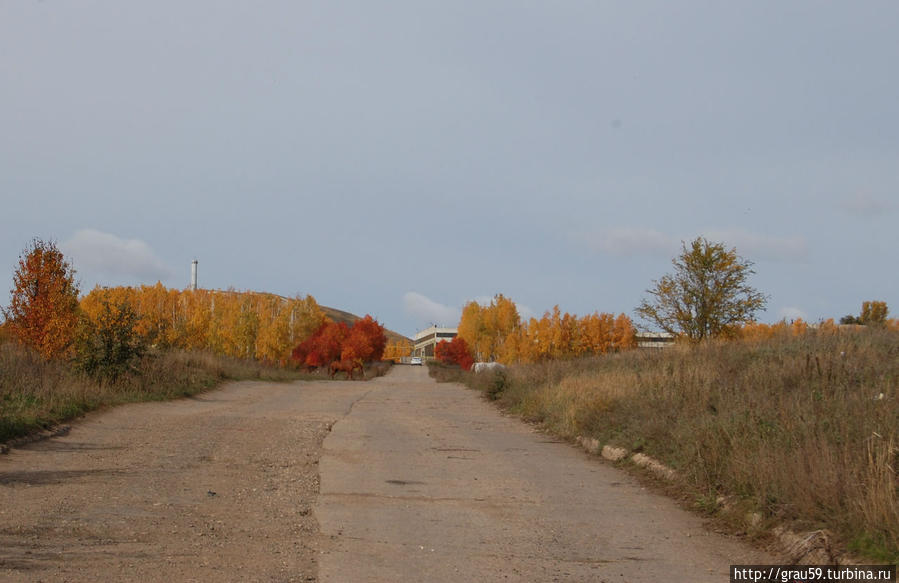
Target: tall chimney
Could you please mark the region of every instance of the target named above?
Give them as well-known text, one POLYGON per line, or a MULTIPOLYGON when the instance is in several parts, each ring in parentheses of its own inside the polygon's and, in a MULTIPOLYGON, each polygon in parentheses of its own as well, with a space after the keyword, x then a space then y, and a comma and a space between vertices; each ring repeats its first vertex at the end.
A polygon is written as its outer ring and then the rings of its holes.
POLYGON ((197 290, 198 288, 197 270, 198 266, 198 260, 194 259, 191 265, 191 275, 190 290, 197 290))

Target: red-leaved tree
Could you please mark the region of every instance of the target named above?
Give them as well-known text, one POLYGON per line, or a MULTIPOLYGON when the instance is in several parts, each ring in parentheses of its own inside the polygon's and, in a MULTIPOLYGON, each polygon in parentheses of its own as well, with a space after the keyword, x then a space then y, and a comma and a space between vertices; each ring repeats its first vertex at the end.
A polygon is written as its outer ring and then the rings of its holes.
POLYGON ((344 322, 326 322, 314 334, 294 348, 291 357, 293 361, 310 368, 325 366, 336 360, 353 360, 372 361, 381 359, 387 342, 384 327, 368 314, 349 328, 344 322))
POLYGON ((355 322, 349 332, 343 344, 341 355, 341 359, 352 360, 357 359, 367 362, 381 360, 387 341, 383 326, 368 314, 363 318, 355 322))
POLYGON ((349 329, 345 323, 331 321, 324 324, 311 336, 296 347, 292 352, 292 359, 308 367, 317 367, 326 366, 331 362, 340 358, 343 342, 349 333, 349 329))
POLYGON ((471 355, 466 341, 461 336, 455 336, 451 342, 443 341, 439 342, 435 348, 435 356, 437 360, 446 364, 453 365, 458 365, 464 370, 470 370, 474 361, 471 355))

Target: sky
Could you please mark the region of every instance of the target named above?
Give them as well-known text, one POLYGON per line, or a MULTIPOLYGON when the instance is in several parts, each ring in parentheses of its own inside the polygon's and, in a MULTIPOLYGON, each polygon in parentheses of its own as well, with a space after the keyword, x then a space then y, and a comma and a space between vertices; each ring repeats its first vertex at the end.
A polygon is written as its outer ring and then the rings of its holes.
POLYGON ((755 265, 750 283, 770 297, 761 322, 801 317, 812 321, 858 313, 863 300, 885 300, 899 315, 899 275, 894 258, 899 242, 899 2, 885 1, 578 1, 206 1, 0 0, 0 285, 0 303, 7 304, 18 257, 34 237, 55 240, 72 261, 84 292, 98 285, 189 284, 191 260, 198 259, 199 286, 312 295, 322 304, 374 317, 407 336, 431 324, 456 325, 462 305, 501 293, 517 302, 524 316, 538 315, 558 304, 563 311, 632 313, 653 282, 669 272, 683 242, 701 236, 726 244, 755 265))

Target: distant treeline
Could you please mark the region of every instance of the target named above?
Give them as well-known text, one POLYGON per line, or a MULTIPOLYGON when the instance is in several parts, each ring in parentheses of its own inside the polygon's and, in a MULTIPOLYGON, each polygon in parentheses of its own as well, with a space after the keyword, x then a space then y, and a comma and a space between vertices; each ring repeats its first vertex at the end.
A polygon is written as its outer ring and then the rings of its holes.
POLYGON ((463 310, 458 330, 459 336, 464 339, 474 358, 479 361, 492 360, 507 363, 530 363, 548 359, 564 359, 615 352, 636 347, 635 330, 632 321, 625 314, 594 313, 583 317, 561 312, 558 305, 541 317, 522 321, 514 301, 498 293, 488 305, 484 306, 474 301, 468 303, 463 310))
POLYGON ((83 312, 92 319, 97 319, 106 304, 114 310, 126 305, 138 315, 134 330, 149 344, 162 348, 180 348, 190 350, 208 350, 216 353, 239 358, 254 358, 263 362, 286 363, 293 348, 317 331, 325 321, 326 316, 312 296, 285 298, 274 294, 251 292, 169 289, 158 283, 154 286, 95 288, 79 302, 83 312))

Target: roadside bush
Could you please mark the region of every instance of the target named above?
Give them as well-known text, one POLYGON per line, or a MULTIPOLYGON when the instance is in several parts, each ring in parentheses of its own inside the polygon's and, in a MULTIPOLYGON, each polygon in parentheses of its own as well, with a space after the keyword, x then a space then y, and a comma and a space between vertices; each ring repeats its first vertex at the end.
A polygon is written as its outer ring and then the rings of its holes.
POLYGON ((480 389, 488 399, 494 401, 499 399, 507 385, 508 379, 505 370, 499 370, 483 372, 476 375, 474 381, 475 385, 481 385, 480 389))
POLYGON ((108 302, 104 302, 100 311, 95 320, 86 317, 82 318, 76 342, 76 352, 75 363, 77 368, 95 379, 114 383, 123 375, 138 372, 137 363, 145 351, 145 346, 142 338, 135 329, 139 319, 136 313, 126 301, 113 306, 108 302))
POLYGON ((436 344, 435 351, 435 358, 442 363, 449 365, 457 365, 463 370, 471 370, 474 361, 467 343, 461 336, 456 336, 449 342, 443 340, 436 344))

